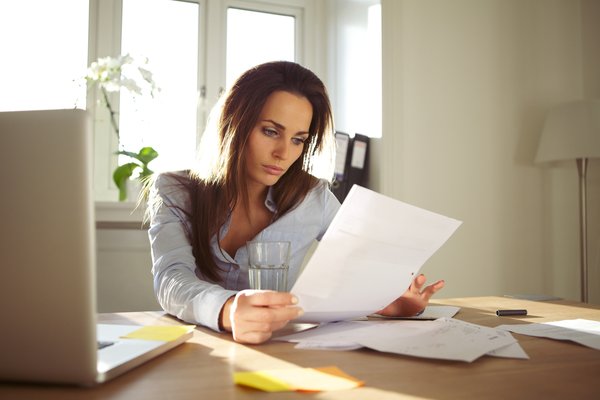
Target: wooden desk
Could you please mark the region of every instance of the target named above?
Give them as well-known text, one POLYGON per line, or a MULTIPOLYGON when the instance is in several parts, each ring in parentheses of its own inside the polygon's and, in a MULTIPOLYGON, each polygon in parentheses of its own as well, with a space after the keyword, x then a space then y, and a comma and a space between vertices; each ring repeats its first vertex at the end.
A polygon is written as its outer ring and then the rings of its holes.
MULTIPOLYGON (((26 385, 0 385, 0 399, 219 399, 290 399, 295 398, 342 399, 389 399, 415 398, 438 399, 514 399, 518 398, 585 399, 600 398, 600 352, 574 343, 517 335, 520 344, 529 355, 531 360, 505 359, 485 356, 471 363, 421 359, 377 352, 365 349, 347 352, 296 350, 291 343, 272 342, 255 346, 247 346, 234 343, 228 335, 221 335, 199 327, 189 342, 106 384, 90 389, 26 385), (234 385, 232 381, 232 372, 239 370, 275 368, 290 366, 316 367, 334 365, 367 383, 365 387, 347 391, 312 394, 290 393, 269 394, 234 385)), ((461 310, 455 318, 487 326, 509 323, 541 322, 565 319, 582 318, 600 321, 600 307, 570 302, 537 302, 497 297, 471 298, 438 300, 433 303, 461 306, 461 310), (496 317, 495 310, 500 308, 527 308, 530 314, 525 317, 496 317)), ((101 314, 99 320, 104 323, 173 324, 178 322, 160 312, 101 314)))

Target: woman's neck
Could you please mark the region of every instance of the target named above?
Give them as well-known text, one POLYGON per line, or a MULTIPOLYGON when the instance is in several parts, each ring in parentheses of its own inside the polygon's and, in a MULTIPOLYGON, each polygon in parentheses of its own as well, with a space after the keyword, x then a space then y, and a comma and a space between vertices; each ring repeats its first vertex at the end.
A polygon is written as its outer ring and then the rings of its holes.
POLYGON ((267 196, 269 187, 264 185, 256 184, 251 184, 247 186, 249 214, 252 214, 252 210, 259 209, 263 207, 267 196))
POLYGON ((237 203, 232 211, 229 230, 225 236, 220 241, 220 246, 229 254, 234 258, 237 251, 240 247, 244 246, 246 242, 253 239, 257 234, 268 226, 271 222, 273 214, 265 207, 265 201, 268 191, 268 186, 248 188, 248 201, 247 208, 239 202, 237 203))

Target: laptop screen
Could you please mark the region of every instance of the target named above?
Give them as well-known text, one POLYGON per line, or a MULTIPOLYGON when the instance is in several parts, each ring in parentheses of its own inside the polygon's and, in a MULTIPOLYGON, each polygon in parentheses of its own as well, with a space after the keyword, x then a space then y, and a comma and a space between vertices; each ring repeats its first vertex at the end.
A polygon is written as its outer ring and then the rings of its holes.
POLYGON ((96 375, 95 274, 94 225, 91 175, 92 140, 87 113, 81 110, 43 110, 45 111, 0 112, 0 167, 2 227, 0 246, 2 278, 0 282, 0 302, 3 306, 2 339, 0 343, 0 379, 60 382, 80 382, 93 379, 96 375))

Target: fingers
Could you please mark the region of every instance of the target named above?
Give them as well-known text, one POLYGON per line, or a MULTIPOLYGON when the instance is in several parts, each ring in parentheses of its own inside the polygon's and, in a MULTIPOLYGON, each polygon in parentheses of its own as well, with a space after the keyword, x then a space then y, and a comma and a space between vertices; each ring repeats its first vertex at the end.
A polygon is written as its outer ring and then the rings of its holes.
POLYGON ((430 285, 425 287, 426 277, 422 274, 421 274, 414 278, 409 289, 401 297, 397 299, 382 310, 378 311, 379 314, 391 316, 412 316, 423 310, 427 305, 431 296, 444 287, 445 283, 442 279, 430 285))
POLYGON ((445 283, 443 280, 439 280, 432 284, 424 288, 426 282, 426 278, 423 274, 419 274, 413 281, 411 288, 414 293, 418 294, 422 294, 426 293, 431 296, 444 287, 445 283))
POLYGON ((276 306, 288 306, 298 304, 298 299, 290 293, 285 292, 267 291, 248 290, 246 291, 242 291, 239 295, 245 297, 248 304, 255 306, 267 306, 271 307, 276 306))
POLYGON ((434 291, 434 293, 438 291, 444 287, 445 285, 445 281, 443 280, 439 280, 432 285, 431 286, 433 287, 434 291))
POLYGON ((230 314, 232 326, 233 339, 239 342, 255 344, 264 342, 270 338, 273 331, 283 328, 289 321, 303 314, 303 310, 293 305, 298 303, 297 298, 289 293, 276 292, 270 291, 262 291, 246 290, 238 293, 234 301, 230 314))
POLYGON ((425 284, 426 280, 426 278, 424 274, 419 274, 414 280, 414 284, 419 288, 420 288, 425 284))
POLYGON ((419 294, 426 281, 426 279, 424 275, 420 274, 414 278, 409 288, 410 291, 416 294, 419 294))
POLYGON ((283 321, 278 323, 272 323, 246 322, 235 325, 236 328, 232 331, 233 337, 236 342, 251 344, 260 344, 270 339, 273 332, 284 327, 287 323, 287 321, 283 321))
POLYGON ((268 323, 274 323, 291 320, 300 316, 302 312, 300 308, 291 306, 289 307, 266 307, 262 306, 258 307, 254 306, 249 306, 245 310, 244 320, 249 322, 268 323))
POLYGON ((421 293, 427 295, 427 298, 431 297, 435 293, 443 288, 445 284, 445 280, 440 280, 426 287, 421 293))

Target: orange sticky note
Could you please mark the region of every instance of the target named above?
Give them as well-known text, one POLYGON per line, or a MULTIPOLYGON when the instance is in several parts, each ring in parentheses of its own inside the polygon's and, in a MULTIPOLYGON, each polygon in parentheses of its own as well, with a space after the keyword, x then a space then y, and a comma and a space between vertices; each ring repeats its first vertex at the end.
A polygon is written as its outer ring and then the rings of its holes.
POLYGON ((315 368, 316 370, 336 376, 341 377, 355 382, 359 385, 357 386, 362 386, 364 385, 364 381, 359 380, 347 374, 335 366, 328 366, 324 367, 321 367, 315 368))
POLYGON ((172 326, 144 326, 126 335, 122 336, 122 338, 159 341, 173 341, 190 332, 196 327, 192 325, 176 325, 172 326))

